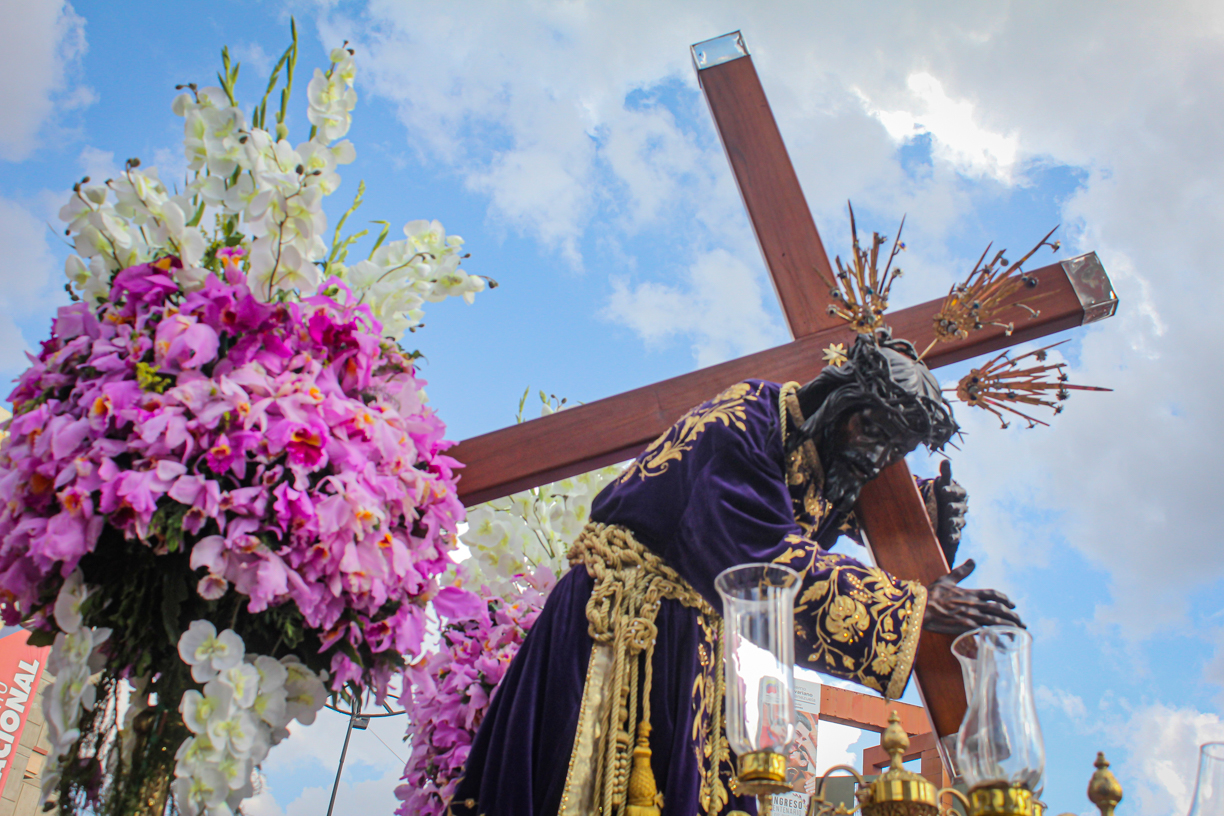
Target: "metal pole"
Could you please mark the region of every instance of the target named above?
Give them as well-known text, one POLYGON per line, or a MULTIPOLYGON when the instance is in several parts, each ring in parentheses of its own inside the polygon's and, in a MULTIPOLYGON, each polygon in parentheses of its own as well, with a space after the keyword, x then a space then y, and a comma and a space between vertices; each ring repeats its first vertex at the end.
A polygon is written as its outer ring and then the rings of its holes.
POLYGON ((351 734, 356 717, 358 708, 355 702, 350 715, 350 717, 343 745, 332 793, 327 812, 327 816, 332 816, 334 806, 344 763, 351 734))

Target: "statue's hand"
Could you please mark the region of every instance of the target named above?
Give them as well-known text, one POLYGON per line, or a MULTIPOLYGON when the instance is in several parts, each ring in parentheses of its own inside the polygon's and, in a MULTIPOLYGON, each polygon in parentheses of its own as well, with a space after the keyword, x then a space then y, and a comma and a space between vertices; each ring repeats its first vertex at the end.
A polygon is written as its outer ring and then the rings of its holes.
POLYGON ((1015 606, 1003 593, 989 589, 971 589, 960 587, 958 583, 971 574, 975 567, 974 561, 969 559, 948 574, 937 579, 928 586, 928 595, 922 628, 930 631, 956 635, 982 626, 993 625, 1012 625, 1024 627, 1022 621, 1014 611, 1015 606))
POLYGON ((934 491, 938 514, 936 533, 948 565, 954 564, 961 537, 961 532, 966 523, 967 503, 967 490, 952 479, 951 462, 945 459, 940 465, 940 476, 935 480, 934 491))

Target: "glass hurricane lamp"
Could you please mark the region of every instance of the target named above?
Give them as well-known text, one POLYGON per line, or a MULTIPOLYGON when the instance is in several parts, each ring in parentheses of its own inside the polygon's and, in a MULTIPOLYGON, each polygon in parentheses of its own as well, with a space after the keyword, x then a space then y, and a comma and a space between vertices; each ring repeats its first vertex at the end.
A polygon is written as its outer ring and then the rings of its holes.
POLYGON ((776 564, 745 564, 721 572, 714 581, 723 605, 726 732, 730 746, 740 758, 735 793, 760 796, 790 790, 786 782, 786 758, 796 733, 793 696, 794 638, 793 607, 802 580, 795 570, 776 564))

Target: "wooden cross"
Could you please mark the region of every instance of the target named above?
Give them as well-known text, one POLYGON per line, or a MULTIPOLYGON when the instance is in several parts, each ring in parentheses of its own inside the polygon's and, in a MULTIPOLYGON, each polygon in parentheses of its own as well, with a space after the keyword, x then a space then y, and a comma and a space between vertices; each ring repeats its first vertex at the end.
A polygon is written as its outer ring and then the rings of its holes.
MULTIPOLYGON (((687 410, 733 384, 748 378, 807 382, 819 369, 823 349, 832 343, 853 343, 854 333, 843 321, 826 313, 831 266, 742 37, 737 32, 692 46, 698 75, 794 340, 788 344, 466 440, 450 452, 466 465, 458 491, 467 506, 632 458, 687 410)), ((937 344, 924 360, 932 369, 1110 316, 1118 302, 1095 253, 1043 267, 1031 273, 1038 285, 1018 295, 1039 314, 1016 322, 1014 333, 991 325, 962 340, 937 344)), ((855 510, 876 564, 894 576, 927 584, 950 571, 905 461, 890 466, 863 488, 855 510)), ((963 680, 946 635, 922 632, 914 674, 932 726, 947 760, 966 707, 963 680)), ((934 338, 933 319, 943 301, 939 299, 887 315, 894 334, 923 348, 934 338)))

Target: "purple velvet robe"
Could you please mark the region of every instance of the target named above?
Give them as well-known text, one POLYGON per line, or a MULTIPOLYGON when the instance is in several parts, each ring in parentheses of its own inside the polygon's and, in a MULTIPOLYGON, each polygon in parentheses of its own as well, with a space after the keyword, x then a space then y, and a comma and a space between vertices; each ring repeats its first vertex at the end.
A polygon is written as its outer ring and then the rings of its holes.
MULTIPOLYGON (((800 418, 787 411, 779 384, 747 380, 693 409, 643 452, 617 481, 607 486, 593 501, 592 521, 623 526, 674 569, 717 610, 722 609, 713 581, 723 569, 750 562, 780 562, 802 572, 805 580, 796 605, 796 652, 798 664, 854 681, 894 697, 900 696, 911 669, 926 590, 844 556, 826 552, 841 534, 854 532, 852 521, 830 510, 819 494, 819 482, 800 454, 784 455, 783 433, 794 433, 800 418)), ((578 566, 561 578, 498 689, 473 744, 465 774, 451 805, 452 813, 463 816, 553 816, 558 810, 567 776, 592 645, 585 610, 593 580, 578 566)), ((734 773, 732 764, 711 769, 706 748, 694 736, 711 713, 708 679, 723 668, 713 665, 712 626, 695 610, 666 599, 658 612, 651 711, 652 770, 664 799, 663 816, 724 813, 736 809, 756 813, 755 800, 724 793, 702 799, 703 782, 716 773, 725 785, 734 773)))

